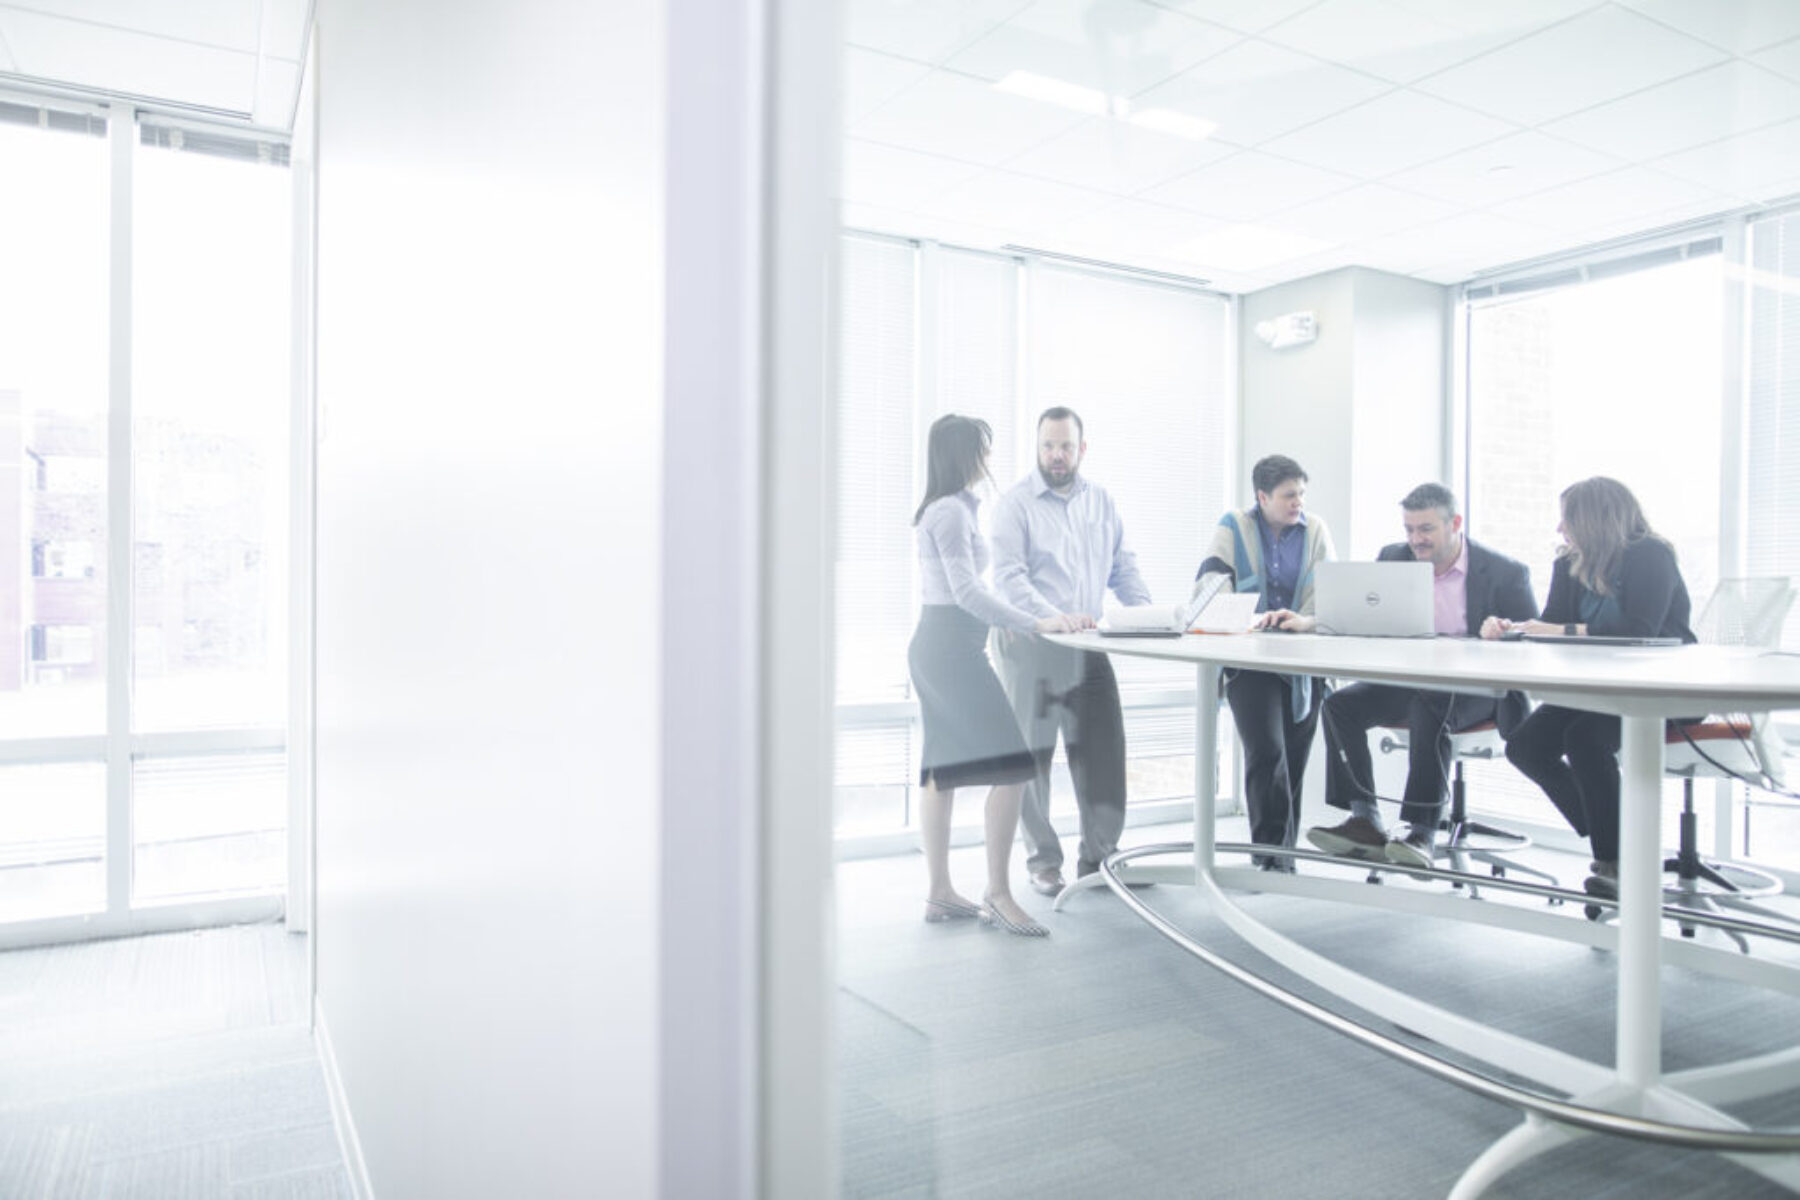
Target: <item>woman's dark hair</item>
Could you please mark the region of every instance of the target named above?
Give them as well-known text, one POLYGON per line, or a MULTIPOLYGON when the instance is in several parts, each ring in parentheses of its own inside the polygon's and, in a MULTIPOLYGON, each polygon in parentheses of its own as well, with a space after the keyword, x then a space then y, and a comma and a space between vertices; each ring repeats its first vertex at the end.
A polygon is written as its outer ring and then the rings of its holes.
POLYGON ((917 525, 926 508, 938 499, 961 492, 978 476, 987 475, 986 461, 992 442, 992 432, 988 423, 978 418, 948 414, 937 419, 929 429, 928 441, 926 493, 914 515, 913 524, 917 525))
POLYGON ((1271 493, 1288 480, 1295 479, 1305 483, 1308 479, 1307 474, 1293 458, 1277 454, 1264 457, 1255 464, 1252 470, 1253 489, 1259 493, 1271 493))

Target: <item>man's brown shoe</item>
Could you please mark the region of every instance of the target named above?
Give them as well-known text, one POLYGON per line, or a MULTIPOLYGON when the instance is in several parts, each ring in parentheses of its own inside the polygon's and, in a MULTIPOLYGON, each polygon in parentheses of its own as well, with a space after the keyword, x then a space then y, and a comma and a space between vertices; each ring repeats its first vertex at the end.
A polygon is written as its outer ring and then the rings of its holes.
POLYGON ((1362 816, 1351 816, 1337 826, 1315 826, 1306 831, 1307 839, 1322 851, 1335 856, 1368 861, 1386 861, 1387 835, 1372 822, 1362 816))

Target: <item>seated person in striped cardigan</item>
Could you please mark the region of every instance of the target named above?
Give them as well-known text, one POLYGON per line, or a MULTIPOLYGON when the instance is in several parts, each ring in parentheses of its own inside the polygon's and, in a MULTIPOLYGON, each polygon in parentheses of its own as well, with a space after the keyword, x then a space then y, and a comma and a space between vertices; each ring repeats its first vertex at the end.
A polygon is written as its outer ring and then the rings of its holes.
MULTIPOLYGON (((1331 536, 1323 520, 1305 513, 1304 499, 1307 474, 1293 458, 1272 454, 1258 461, 1251 472, 1256 502, 1246 510, 1226 512, 1219 521, 1209 551, 1197 573, 1197 589, 1213 573, 1227 574, 1235 591, 1259 593, 1259 625, 1303 626, 1312 619, 1314 566, 1333 557, 1331 536)), ((1276 847, 1295 846, 1304 770, 1316 728, 1323 685, 1319 678, 1246 670, 1229 670, 1224 673, 1225 693, 1245 754, 1245 794, 1253 842, 1276 847)), ((1293 872, 1292 858, 1258 853, 1252 860, 1261 870, 1293 872)))

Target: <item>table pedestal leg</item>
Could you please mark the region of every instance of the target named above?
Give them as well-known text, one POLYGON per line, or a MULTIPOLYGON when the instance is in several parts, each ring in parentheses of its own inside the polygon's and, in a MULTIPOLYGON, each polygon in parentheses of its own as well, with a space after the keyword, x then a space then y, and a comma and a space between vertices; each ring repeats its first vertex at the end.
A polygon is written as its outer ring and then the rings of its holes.
POLYGON ((1627 716, 1622 718, 1619 892, 1619 939, 1617 961, 1616 1069, 1620 1083, 1632 1089, 1647 1089, 1659 1083, 1661 1069, 1660 954, 1661 854, 1659 846, 1660 802, 1663 759, 1663 719, 1656 717, 1627 716))
POLYGON ((1213 850, 1215 841, 1218 770, 1218 711, 1220 696, 1220 673, 1217 667, 1202 663, 1197 669, 1197 687, 1194 778, 1194 869, 1197 883, 1212 873, 1214 863, 1213 850))

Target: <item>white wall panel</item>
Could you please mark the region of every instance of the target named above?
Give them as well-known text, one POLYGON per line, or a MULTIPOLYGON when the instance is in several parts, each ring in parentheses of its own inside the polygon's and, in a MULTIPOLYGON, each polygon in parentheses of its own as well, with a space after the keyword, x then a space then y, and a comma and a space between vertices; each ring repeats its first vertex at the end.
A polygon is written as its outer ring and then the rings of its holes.
POLYGON ((319 11, 318 998, 375 1194, 385 1198, 647 1196, 655 1180, 658 685, 663 48, 659 6, 651 0, 589 5, 567 0, 326 0, 319 11))

